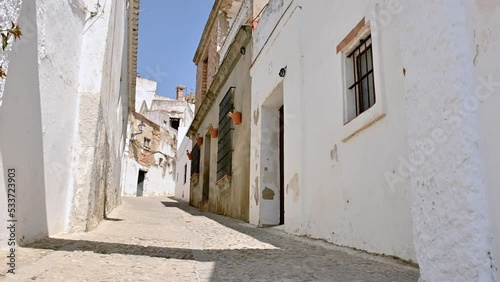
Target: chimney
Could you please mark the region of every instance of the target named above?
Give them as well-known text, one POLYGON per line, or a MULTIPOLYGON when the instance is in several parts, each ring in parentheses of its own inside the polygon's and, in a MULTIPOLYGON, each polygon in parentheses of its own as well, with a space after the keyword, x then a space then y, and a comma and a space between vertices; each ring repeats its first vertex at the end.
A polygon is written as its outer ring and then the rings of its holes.
POLYGON ((176 88, 176 97, 177 101, 185 101, 184 93, 186 88, 185 86, 179 85, 176 88))

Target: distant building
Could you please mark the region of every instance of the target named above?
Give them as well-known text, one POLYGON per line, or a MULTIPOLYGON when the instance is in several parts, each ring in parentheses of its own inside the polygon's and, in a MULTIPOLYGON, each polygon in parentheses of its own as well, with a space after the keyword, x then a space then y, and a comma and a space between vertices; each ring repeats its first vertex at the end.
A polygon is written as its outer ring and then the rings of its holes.
POLYGON ((176 175, 175 198, 178 200, 185 202, 190 202, 190 181, 191 161, 189 160, 188 153, 192 148, 192 143, 191 139, 185 136, 180 143, 178 147, 176 165, 176 175))
POLYGON ((179 139, 179 130, 184 135, 186 131, 186 125, 190 124, 194 115, 193 95, 184 96, 185 86, 177 86, 176 99, 172 99, 156 95, 157 82, 143 78, 137 78, 136 111, 129 115, 129 129, 130 134, 127 139, 127 144, 125 152, 126 162, 123 172, 124 183, 122 187, 122 195, 127 196, 171 196, 175 195, 176 167, 176 158, 179 139))

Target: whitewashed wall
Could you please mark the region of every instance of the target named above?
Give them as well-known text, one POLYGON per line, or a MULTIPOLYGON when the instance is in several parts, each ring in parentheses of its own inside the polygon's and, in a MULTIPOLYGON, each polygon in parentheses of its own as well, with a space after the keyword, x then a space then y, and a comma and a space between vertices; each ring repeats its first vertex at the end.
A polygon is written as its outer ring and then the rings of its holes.
POLYGON ((17 235, 20 243, 26 243, 42 237, 64 231, 70 205, 68 190, 70 184, 72 153, 76 120, 77 89, 79 81, 79 64, 82 33, 74 30, 83 30, 84 22, 84 11, 76 4, 72 5, 64 1, 50 0, 52 1, 23 1, 19 22, 25 35, 15 43, 10 58, 9 72, 0 113, 2 123, 1 130, 10 134, 2 134, 1 149, 4 168, 16 167, 18 171, 17 179, 19 188, 17 196, 19 228, 17 235), (61 39, 66 47, 61 49, 61 39))
MULTIPOLYGON (((23 6, 10 4, 18 1, 4 1, 0 5, 11 5, 6 10, 15 14, 20 12, 19 23, 23 31, 23 37, 14 44, 13 50, 9 55, 10 63, 0 115, 0 130, 10 133, 1 135, 0 150, 2 158, 2 179, 6 168, 17 167, 19 187, 17 197, 18 241, 22 244, 65 231, 92 229, 102 218, 103 210, 108 212, 119 203, 120 167, 125 135, 128 94, 125 83, 120 84, 120 76, 127 76, 126 68, 122 68, 127 58, 123 51, 127 46, 125 40, 125 30, 127 26, 127 14, 125 3, 121 1, 113 1, 100 9, 97 17, 92 20, 83 7, 94 7, 95 1, 75 1, 45 0, 41 1, 23 1, 23 6)), ((6 236, 3 229, 0 236, 6 236)), ((1 199, 6 200, 3 192, 1 199)))
MULTIPOLYGON (((495 249, 492 256, 495 264, 496 278, 500 280, 500 273, 498 269, 498 264, 500 253, 500 206, 498 203, 500 199, 500 175, 497 170, 500 166, 500 150, 497 148, 500 143, 500 129, 497 122, 500 118, 497 105, 500 105, 500 65, 497 60, 493 60, 490 58, 498 58, 500 54, 500 3, 497 1, 478 1, 474 2, 466 2, 469 7, 471 16, 476 20, 474 26, 474 42, 476 46, 474 55, 478 55, 473 62, 476 67, 477 79, 477 101, 481 101, 479 108, 480 122, 483 127, 481 145, 482 155, 485 161, 486 175, 485 183, 488 188, 488 202, 494 239, 493 246, 495 249)), ((479 109, 473 104, 472 111, 479 109)))
POLYGON ((157 82, 152 80, 149 80, 145 78, 137 77, 136 90, 136 100, 135 111, 139 113, 144 102, 145 103, 146 103, 147 108, 151 110, 151 104, 156 94, 157 86, 157 82))
MULTIPOLYGON (((192 142, 190 138, 185 137, 179 145, 177 153, 176 168, 176 174, 175 199, 182 201, 189 202, 190 198, 190 188, 191 166, 191 161, 188 159, 186 151, 191 151, 192 146, 192 142), (184 174, 186 165, 187 165, 186 177, 186 181, 184 184, 184 174)), ((187 131, 187 128, 184 133, 184 137, 187 131)))
POLYGON ((498 143, 498 126, 493 124, 498 115, 494 108, 498 102, 500 86, 499 67, 491 58, 498 57, 498 34, 500 2, 494 1, 426 1, 424 6, 421 1, 407 1, 402 16, 405 20, 401 25, 401 55, 405 66, 410 70, 405 79, 405 99, 409 119, 408 140, 411 154, 417 156, 412 164, 413 213, 416 251, 423 281, 498 281, 498 275, 498 179, 498 150, 494 144, 498 143))
POLYGON ((165 169, 161 167, 145 167, 139 164, 133 158, 127 158, 124 175, 124 182, 122 194, 124 196, 130 196, 134 197, 137 196, 138 175, 140 170, 146 171, 143 187, 143 196, 151 197, 158 196, 174 196, 176 184, 175 181, 174 168, 175 164, 171 158, 170 165, 165 169))
POLYGON ((372 116, 380 115, 380 111, 387 111, 388 115, 344 142, 349 130, 344 128, 343 109, 343 79, 341 55, 336 53, 336 47, 364 16, 368 20, 378 17, 376 3, 380 3, 379 9, 388 9, 383 6, 384 1, 360 1, 353 3, 342 1, 271 1, 258 25, 254 39, 254 53, 255 61, 252 67, 252 110, 254 117, 252 128, 251 222, 255 224, 277 224, 279 217, 279 201, 270 202, 262 198, 263 189, 270 187, 279 193, 276 177, 276 166, 268 160, 269 148, 273 147, 273 139, 269 139, 272 128, 264 118, 270 107, 277 111, 280 98, 285 102, 285 230, 290 233, 324 239, 335 244, 353 247, 371 252, 398 256, 404 259, 416 261, 413 244, 411 206, 411 193, 408 176, 393 190, 385 178, 385 174, 398 169, 399 157, 408 157, 406 131, 402 64, 396 55, 399 51, 398 18, 395 14, 390 23, 380 26, 373 22, 374 48, 377 92, 381 97, 378 106, 365 113, 360 119, 364 123, 369 123, 372 116), (279 70, 287 66, 287 75, 283 79, 278 76, 279 70), (283 98, 279 97, 279 87, 283 88, 283 98))

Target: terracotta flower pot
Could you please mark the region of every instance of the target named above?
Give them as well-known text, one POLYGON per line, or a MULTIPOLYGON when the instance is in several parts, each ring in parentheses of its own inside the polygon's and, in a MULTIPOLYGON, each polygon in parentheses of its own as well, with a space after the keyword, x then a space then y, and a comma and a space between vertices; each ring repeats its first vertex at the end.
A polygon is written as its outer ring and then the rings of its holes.
POLYGON ((187 156, 189 160, 192 160, 192 153, 187 153, 187 156))
POLYGON ((218 136, 218 129, 216 128, 211 128, 210 130, 210 134, 212 138, 217 138, 218 136))
POLYGON ((242 113, 240 112, 235 112, 231 114, 231 117, 234 123, 235 124, 237 125, 241 123, 242 117, 242 113))
POLYGON ((202 145, 203 143, 203 137, 197 137, 197 141, 196 141, 198 145, 202 145))

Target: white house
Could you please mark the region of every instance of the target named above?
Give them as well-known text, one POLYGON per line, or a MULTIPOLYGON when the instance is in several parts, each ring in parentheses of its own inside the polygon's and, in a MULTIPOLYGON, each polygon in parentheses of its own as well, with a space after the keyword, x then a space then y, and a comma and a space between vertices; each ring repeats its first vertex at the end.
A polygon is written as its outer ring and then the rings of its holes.
POLYGON ((187 152, 192 150, 192 143, 191 139, 187 137, 184 132, 184 136, 185 136, 179 144, 177 152, 176 169, 176 176, 175 197, 177 200, 189 203, 190 197, 190 180, 191 162, 188 157, 187 152))
MULTIPOLYGON (((20 25, 23 32, 21 39, 14 42, 0 58, 0 63, 7 67, 7 78, 0 81, 0 95, 2 104, 0 110, 0 184, 6 192, 6 184, 15 182, 16 188, 11 194, 15 194, 17 227, 16 233, 19 244, 25 244, 47 236, 67 231, 84 231, 92 229, 120 202, 121 168, 126 135, 128 112, 134 109, 139 0, 122 1, 110 0, 104 5, 97 5, 98 1, 91 0, 62 1, 58 0, 0 1, 1 27, 12 20, 20 25)), ((7 198, 14 199, 7 193, 0 193, 0 206, 6 207, 7 198)), ((1 229, 0 242, 7 238, 7 229, 1 229)), ((4 223, 8 218, 6 212, 1 212, 0 218, 4 223)))
POLYGON ((156 95, 156 82, 143 78, 138 78, 136 92, 136 107, 139 111, 131 113, 129 117, 129 135, 126 142, 125 157, 125 163, 122 173, 123 178, 122 191, 122 196, 174 196, 176 187, 176 165, 178 144, 183 136, 178 137, 180 132, 185 135, 186 124, 190 124, 193 118, 194 101, 192 99, 193 95, 184 96, 185 86, 177 86, 176 99, 172 99, 156 95))
POLYGON ((498 255, 500 251, 500 206, 495 202, 500 199, 499 150, 494 146, 500 142, 497 106, 500 102, 500 68, 497 58, 500 54, 500 3, 496 1, 419 1, 379 0, 345 1, 271 0, 260 18, 253 36, 252 89, 250 222, 259 226, 283 224, 287 232, 326 240, 333 243, 376 253, 396 256, 419 264, 423 281, 494 281, 498 275, 498 255))

